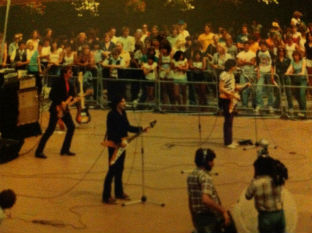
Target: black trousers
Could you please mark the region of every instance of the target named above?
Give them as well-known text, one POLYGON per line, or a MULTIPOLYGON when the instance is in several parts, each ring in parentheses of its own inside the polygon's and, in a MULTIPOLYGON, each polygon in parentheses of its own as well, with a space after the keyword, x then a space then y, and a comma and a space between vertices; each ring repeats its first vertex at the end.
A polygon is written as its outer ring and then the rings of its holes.
POLYGON ((224 137, 224 145, 230 145, 232 142, 232 131, 234 115, 233 112, 231 114, 229 111, 230 100, 228 99, 224 99, 220 98, 220 103, 223 108, 224 118, 224 125, 223 129, 224 137))
MULTIPOLYGON (((35 154, 42 153, 46 144, 48 140, 55 130, 58 119, 56 111, 51 111, 50 113, 50 117, 48 126, 40 141, 35 154)), ((66 112, 62 119, 66 125, 67 129, 66 135, 60 152, 68 152, 70 148, 73 135, 74 134, 75 126, 71 116, 70 112, 66 112)))
MULTIPOLYGON (((124 152, 113 165, 109 166, 109 169, 106 175, 104 183, 104 190, 102 195, 102 199, 103 201, 108 200, 111 196, 111 188, 113 179, 114 177, 115 187, 115 196, 117 197, 121 197, 124 193, 123 191, 122 176, 124 168, 124 164, 126 153, 127 152, 124 152)), ((115 149, 113 148, 108 148, 109 158, 110 161, 115 149)))

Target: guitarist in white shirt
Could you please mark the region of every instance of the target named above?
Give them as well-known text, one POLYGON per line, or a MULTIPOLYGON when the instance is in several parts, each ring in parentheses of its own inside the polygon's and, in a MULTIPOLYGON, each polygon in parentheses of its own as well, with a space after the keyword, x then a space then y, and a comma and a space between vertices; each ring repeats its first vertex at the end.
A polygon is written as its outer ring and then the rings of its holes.
POLYGON ((236 70, 236 61, 233 59, 228 59, 225 63, 225 71, 220 74, 219 91, 221 104, 223 108, 224 118, 224 125, 223 129, 224 135, 224 145, 230 149, 234 149, 237 147, 237 143, 233 142, 232 130, 234 114, 232 110, 233 100, 240 100, 240 96, 235 92, 251 85, 249 82, 244 84, 245 85, 240 86, 235 83, 234 71, 236 70))
POLYGON ((107 125, 106 140, 111 142, 117 146, 108 145, 109 161, 109 169, 105 178, 104 185, 104 189, 103 193, 102 198, 103 203, 111 204, 115 204, 116 200, 111 197, 111 186, 114 177, 115 187, 115 197, 119 199, 126 200, 130 199, 128 195, 124 193, 123 188, 122 179, 122 175, 124 167, 124 163, 126 152, 124 151, 114 164, 110 163, 112 157, 115 151, 116 146, 125 147, 127 146, 127 142, 125 138, 128 136, 128 132, 138 133, 142 132, 143 128, 139 127, 131 126, 129 122, 125 110, 126 104, 125 97, 117 95, 113 97, 111 105, 112 109, 107 116, 107 125))
POLYGON ((79 101, 79 97, 74 98, 75 92, 73 87, 69 80, 73 75, 71 66, 64 66, 61 71, 61 76, 53 85, 49 97, 52 101, 50 108, 50 115, 49 124, 45 132, 42 137, 38 146, 35 153, 35 157, 43 159, 47 158, 43 151, 46 144, 48 140, 53 133, 55 129, 57 123, 60 118, 66 125, 67 130, 63 145, 61 149, 60 154, 66 156, 73 156, 76 154, 70 151, 70 147, 75 128, 71 115, 69 111, 68 106, 72 105, 78 101, 79 101))

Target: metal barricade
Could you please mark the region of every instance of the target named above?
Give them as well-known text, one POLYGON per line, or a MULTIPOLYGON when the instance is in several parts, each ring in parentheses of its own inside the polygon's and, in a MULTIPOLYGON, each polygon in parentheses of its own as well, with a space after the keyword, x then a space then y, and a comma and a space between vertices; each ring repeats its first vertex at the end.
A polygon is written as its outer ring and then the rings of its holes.
MULTIPOLYGON (((166 79, 146 80, 145 78, 142 69, 132 68, 128 68, 118 69, 118 79, 109 77, 109 72, 102 67, 98 67, 96 74, 92 74, 89 78, 91 85, 95 92, 94 96, 86 99, 86 103, 105 109, 109 104, 109 96, 111 91, 123 94, 126 98, 128 103, 134 108, 143 110, 169 112, 187 112, 192 113, 215 114, 220 113, 220 108, 218 102, 218 77, 214 74, 217 72, 203 71, 204 79, 200 81, 189 77, 187 81, 175 83, 173 79, 166 79), (174 85, 186 87, 186 96, 184 96, 184 100, 179 103, 173 97, 173 89, 174 85), (152 98, 148 95, 148 89, 153 89, 152 98), (110 84, 116 87, 109 91, 110 84)), ((274 74, 274 78, 276 85, 271 83, 270 78, 271 73, 267 73, 265 80, 257 80, 256 73, 248 74, 241 71, 236 73, 237 83, 242 84, 248 81, 253 85, 240 93, 242 101, 238 104, 237 109, 239 115, 253 116, 258 115, 262 117, 311 117, 311 110, 312 101, 306 97, 307 92, 312 94, 312 87, 308 86, 307 76, 287 75, 289 76, 274 74), (242 78, 246 75, 250 77, 243 81, 242 78), (259 111, 255 111, 259 105, 260 107, 259 111)), ((46 74, 43 79, 45 86, 49 83, 48 80, 54 79, 59 77, 46 74)), ((73 82, 78 78, 74 75, 73 82)), ((188 74, 192 74, 191 70, 188 74)), ((179 98, 183 98, 180 94, 179 98)))

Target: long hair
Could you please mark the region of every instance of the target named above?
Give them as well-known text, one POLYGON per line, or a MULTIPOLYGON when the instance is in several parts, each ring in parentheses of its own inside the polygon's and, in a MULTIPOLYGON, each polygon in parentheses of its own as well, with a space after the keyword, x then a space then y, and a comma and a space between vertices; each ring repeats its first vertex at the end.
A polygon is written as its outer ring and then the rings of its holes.
POLYGON ((263 156, 263 155, 258 157, 256 161, 254 163, 255 173, 254 177, 257 178, 255 177, 266 175, 271 177, 273 181, 273 185, 275 186, 279 186, 284 185, 285 182, 288 178, 288 171, 284 164, 277 160, 269 156, 263 156))

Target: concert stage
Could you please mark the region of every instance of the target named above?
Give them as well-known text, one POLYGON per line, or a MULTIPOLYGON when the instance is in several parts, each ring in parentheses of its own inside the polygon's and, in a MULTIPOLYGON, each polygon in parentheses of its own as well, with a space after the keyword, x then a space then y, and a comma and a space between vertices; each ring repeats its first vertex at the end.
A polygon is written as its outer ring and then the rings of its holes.
MULTIPOLYGON (((108 167, 107 151, 100 144, 104 137, 107 111, 91 110, 92 120, 89 124, 76 127, 71 150, 78 154, 73 157, 59 156, 64 134, 56 131, 48 142, 45 152, 49 159, 35 159, 33 150, 28 153, 38 141, 39 137, 27 138, 17 160, 1 165, 1 189, 12 188, 18 195, 16 204, 11 211, 13 217, 4 221, 0 227, 1 232, 22 233, 32 232, 51 233, 83 232, 98 233, 130 232, 143 233, 150 232, 157 233, 172 232, 191 233, 193 228, 188 208, 186 185, 187 173, 194 168, 194 152, 200 146, 199 122, 201 123, 203 147, 213 148, 217 155, 214 171, 218 173, 214 181, 224 206, 232 210, 253 176, 253 163, 256 158, 258 148, 249 148, 244 151, 244 146, 234 150, 224 148, 222 135, 223 117, 174 114, 147 113, 128 111, 128 118, 133 125, 145 125, 157 118, 157 125, 146 134, 129 145, 123 178, 126 192, 133 200, 141 198, 141 144, 143 140, 145 168, 145 193, 147 197, 147 203, 122 207, 121 205, 106 205, 101 202, 104 177, 108 167), (154 205, 152 201, 165 203, 165 207, 154 205)), ((311 197, 312 189, 311 181, 312 174, 311 137, 312 121, 295 121, 275 119, 260 119, 238 117, 234 118, 234 140, 249 139, 255 142, 256 136, 255 122, 257 126, 257 139, 266 138, 270 143, 269 152, 274 157, 279 159, 288 167, 289 177, 286 186, 297 206, 290 202, 284 204, 297 209, 298 217, 296 233, 309 233, 312 228, 312 201, 311 197)), ((42 130, 47 126, 48 112, 43 113, 42 130)), ((257 220, 251 214, 247 225, 256 224, 257 220)), ((76 115, 73 109, 72 116, 76 115)))

